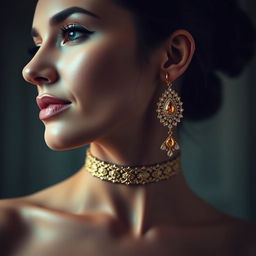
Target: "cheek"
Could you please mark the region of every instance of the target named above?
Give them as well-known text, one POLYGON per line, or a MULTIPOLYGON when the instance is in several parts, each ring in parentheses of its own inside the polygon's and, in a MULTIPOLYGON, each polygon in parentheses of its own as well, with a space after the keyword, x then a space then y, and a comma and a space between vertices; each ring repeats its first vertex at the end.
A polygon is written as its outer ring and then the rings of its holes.
POLYGON ((132 45, 125 45, 121 43, 109 41, 93 42, 90 44, 82 46, 72 51, 72 55, 68 56, 64 64, 65 72, 62 77, 66 80, 64 82, 75 98, 78 107, 87 113, 94 113, 100 109, 106 111, 123 102, 127 101, 127 102, 131 101, 135 94, 136 84, 138 80, 139 73, 135 57, 135 47, 132 45))
POLYGON ((61 78, 61 87, 69 96, 73 103, 70 111, 66 113, 55 122, 50 122, 46 125, 45 138, 46 143, 50 148, 59 150, 76 148, 100 139, 117 135, 119 131, 128 132, 141 123, 146 111, 153 92, 153 88, 151 79, 154 75, 153 69, 140 66, 137 57, 137 50, 135 44, 130 43, 133 40, 123 40, 121 42, 116 39, 113 41, 95 41, 67 48, 68 51, 63 55, 57 67, 61 78))
POLYGON ((136 101, 138 85, 138 79, 140 75, 139 67, 136 61, 135 47, 131 45, 104 41, 106 42, 95 42, 69 48, 70 49, 60 63, 58 67, 62 81, 62 88, 70 94, 70 99, 74 102, 73 107, 64 117, 57 122, 48 123, 45 135, 45 139, 49 147, 56 149, 70 148, 89 143, 118 126, 122 125, 130 120, 134 120, 134 115, 138 114, 136 101))

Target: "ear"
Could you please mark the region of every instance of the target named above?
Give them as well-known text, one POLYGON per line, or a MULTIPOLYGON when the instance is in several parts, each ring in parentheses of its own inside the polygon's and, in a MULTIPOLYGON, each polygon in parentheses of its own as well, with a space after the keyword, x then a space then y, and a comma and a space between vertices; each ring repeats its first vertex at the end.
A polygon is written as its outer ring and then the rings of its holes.
POLYGON ((184 30, 178 30, 173 33, 169 37, 164 45, 161 63, 161 80, 165 82, 166 73, 168 73, 170 81, 172 82, 179 78, 187 69, 191 61, 195 51, 195 42, 193 37, 188 31, 184 30))

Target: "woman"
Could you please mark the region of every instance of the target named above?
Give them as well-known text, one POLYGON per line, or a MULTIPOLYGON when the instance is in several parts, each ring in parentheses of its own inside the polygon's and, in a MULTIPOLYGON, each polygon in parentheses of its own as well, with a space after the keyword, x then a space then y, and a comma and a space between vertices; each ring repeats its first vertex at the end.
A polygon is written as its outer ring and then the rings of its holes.
POLYGON ((50 148, 56 150, 71 149, 90 144, 85 164, 76 174, 61 183, 29 196, 1 201, 0 234, 1 255, 37 255, 42 256, 75 255, 255 255, 255 228, 253 224, 227 215, 217 210, 194 194, 186 183, 181 166, 177 126, 183 117, 191 119, 202 119, 214 114, 220 105, 220 82, 215 74, 218 70, 234 76, 238 74, 251 57, 255 32, 245 14, 232 2, 210 1, 160 1, 156 4, 145 1, 105 0, 39 0, 35 11, 32 34, 36 47, 35 55, 23 70, 24 79, 37 86, 38 93, 37 102, 41 111, 39 117, 45 125, 45 141, 50 148), (235 33, 239 28, 244 41, 240 40, 235 33), (236 28, 230 25, 239 20, 236 28), (229 21, 223 18, 228 14, 229 21))

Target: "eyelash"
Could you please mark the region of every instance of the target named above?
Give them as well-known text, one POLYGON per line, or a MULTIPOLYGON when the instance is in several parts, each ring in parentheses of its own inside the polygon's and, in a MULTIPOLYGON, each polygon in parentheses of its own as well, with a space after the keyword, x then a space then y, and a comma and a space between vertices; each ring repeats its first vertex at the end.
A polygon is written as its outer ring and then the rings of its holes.
MULTIPOLYGON (((85 27, 75 24, 70 24, 68 25, 67 25, 61 28, 62 32, 62 36, 65 40, 65 36, 69 34, 68 33, 72 32, 77 33, 82 33, 83 35, 73 40, 68 40, 71 41, 72 41, 80 39, 85 37, 94 33, 93 31, 90 31, 85 28, 85 27)), ((69 41, 67 41, 62 44, 64 44, 65 43, 69 41)))
MULTIPOLYGON (((63 39, 62 43, 61 44, 63 45, 68 42, 70 42, 84 38, 94 33, 94 31, 90 31, 84 27, 76 24, 69 24, 67 25, 62 27, 61 30, 61 36, 63 39), (82 35, 72 40, 68 40, 65 41, 66 38, 67 40, 66 36, 67 35, 72 32, 75 34, 77 33, 81 33, 82 35)), ((40 46, 35 46, 28 49, 28 54, 32 56, 34 56, 37 52, 39 50, 40 46)))

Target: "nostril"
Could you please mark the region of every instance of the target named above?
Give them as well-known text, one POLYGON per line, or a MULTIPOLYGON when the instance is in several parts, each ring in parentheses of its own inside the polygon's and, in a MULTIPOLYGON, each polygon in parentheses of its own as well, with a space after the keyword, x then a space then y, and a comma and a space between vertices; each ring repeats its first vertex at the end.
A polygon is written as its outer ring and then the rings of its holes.
POLYGON ((50 80, 44 77, 36 77, 35 80, 39 83, 49 83, 50 81, 50 80))
POLYGON ((51 65, 47 63, 31 62, 23 69, 23 76, 26 81, 32 84, 36 85, 51 84, 56 82, 59 78, 58 73, 54 65, 51 65))

